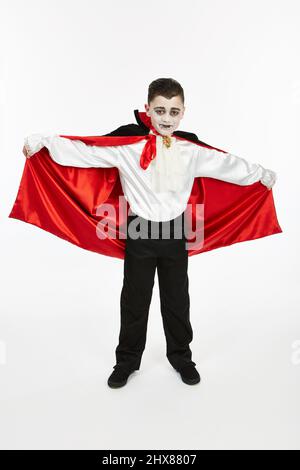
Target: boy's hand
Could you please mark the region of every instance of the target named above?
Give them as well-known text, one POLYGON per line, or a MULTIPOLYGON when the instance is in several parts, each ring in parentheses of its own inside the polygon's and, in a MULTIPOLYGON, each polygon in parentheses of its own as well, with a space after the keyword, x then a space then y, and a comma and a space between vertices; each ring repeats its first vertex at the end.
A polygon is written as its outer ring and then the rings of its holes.
POLYGON ((23 153, 25 156, 25 157, 29 159, 31 157, 28 152, 28 151, 25 145, 23 147, 23 153))
POLYGON ((265 173, 264 178, 263 178, 260 180, 262 184, 264 184, 267 188, 270 191, 276 182, 277 178, 277 174, 273 171, 269 169, 265 169, 265 173))

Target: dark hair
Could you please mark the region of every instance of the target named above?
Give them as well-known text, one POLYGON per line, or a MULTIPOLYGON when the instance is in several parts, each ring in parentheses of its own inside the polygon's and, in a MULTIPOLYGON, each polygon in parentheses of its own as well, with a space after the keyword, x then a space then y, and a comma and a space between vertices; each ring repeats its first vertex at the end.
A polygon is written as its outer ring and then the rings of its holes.
POLYGON ((175 79, 169 78, 160 78, 151 82, 148 88, 148 106, 155 97, 159 95, 164 97, 170 99, 175 96, 179 95, 181 98, 184 105, 184 91, 181 85, 175 79))

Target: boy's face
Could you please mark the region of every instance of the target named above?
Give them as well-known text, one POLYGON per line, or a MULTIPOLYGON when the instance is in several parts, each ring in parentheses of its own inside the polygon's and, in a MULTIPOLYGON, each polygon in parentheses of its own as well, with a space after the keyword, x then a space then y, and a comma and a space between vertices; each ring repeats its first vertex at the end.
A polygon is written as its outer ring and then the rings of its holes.
POLYGON ((170 99, 168 99, 162 96, 157 96, 149 103, 151 105, 145 104, 146 115, 151 118, 151 122, 154 127, 160 134, 165 135, 171 135, 178 127, 180 122, 183 117, 185 109, 180 96, 178 95, 170 99), (165 127, 165 125, 169 127, 165 127))

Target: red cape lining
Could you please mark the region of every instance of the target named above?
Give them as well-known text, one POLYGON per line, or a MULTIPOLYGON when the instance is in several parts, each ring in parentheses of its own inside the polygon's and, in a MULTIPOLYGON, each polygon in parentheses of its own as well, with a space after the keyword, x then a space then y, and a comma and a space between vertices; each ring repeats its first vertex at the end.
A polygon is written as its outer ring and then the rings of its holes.
MULTIPOLYGON (((26 159, 17 195, 11 211, 8 217, 17 219, 32 224, 80 247, 104 255, 124 259, 125 255, 125 239, 119 237, 124 228, 129 207, 128 202, 126 214, 119 212, 119 196, 124 196, 117 168, 82 168, 58 165, 50 156, 48 150, 44 147, 31 158, 26 159), (97 225, 105 219, 97 214, 97 207, 110 203, 115 208, 117 217, 114 236, 101 239, 97 236, 97 225)), ((248 241, 282 232, 278 222, 272 192, 260 182, 246 186, 242 186, 207 177, 195 177, 188 203, 191 209, 187 235, 187 239, 192 241, 190 231, 200 226, 197 222, 196 204, 204 204, 204 224, 200 230, 204 229, 204 237, 200 245, 195 244, 188 251, 189 256, 244 241, 248 241)), ((65 138, 80 140, 89 145, 122 145, 137 142, 144 139, 146 144, 147 136, 76 136, 60 135, 65 138)), ((151 120, 141 111, 138 116, 148 128, 151 120)), ((196 144, 214 148, 202 143, 196 144)))

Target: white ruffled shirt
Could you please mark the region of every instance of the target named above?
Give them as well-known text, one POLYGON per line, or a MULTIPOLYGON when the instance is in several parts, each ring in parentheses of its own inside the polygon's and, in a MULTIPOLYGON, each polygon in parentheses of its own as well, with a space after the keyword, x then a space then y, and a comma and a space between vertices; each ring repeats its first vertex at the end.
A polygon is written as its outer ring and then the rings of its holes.
POLYGON ((165 146, 161 135, 156 135, 156 156, 145 171, 140 165, 140 158, 146 139, 132 144, 113 146, 98 146, 88 145, 81 141, 61 137, 57 134, 51 135, 37 133, 26 136, 24 143, 30 157, 45 146, 53 160, 60 165, 87 168, 87 167, 118 168, 121 183, 124 195, 133 213, 148 220, 159 221, 167 221, 178 217, 186 208, 195 177, 209 177, 244 186, 249 185, 259 181, 270 189, 275 183, 277 176, 275 172, 256 163, 252 163, 240 157, 201 146, 189 141, 171 136, 171 144, 169 148, 165 146))

